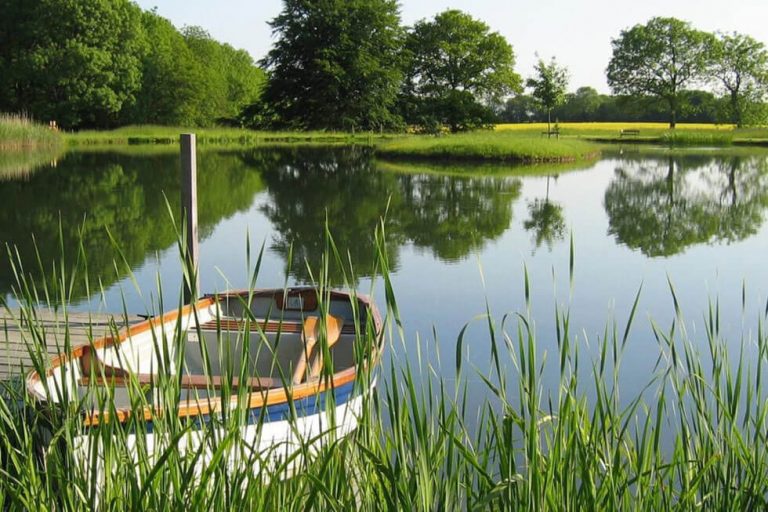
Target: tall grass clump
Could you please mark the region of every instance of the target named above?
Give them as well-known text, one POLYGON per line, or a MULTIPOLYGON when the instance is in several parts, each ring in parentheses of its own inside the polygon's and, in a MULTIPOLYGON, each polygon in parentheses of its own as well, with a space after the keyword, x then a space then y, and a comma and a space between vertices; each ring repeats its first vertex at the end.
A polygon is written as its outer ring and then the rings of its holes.
POLYGON ((734 135, 734 131, 698 130, 694 131, 680 130, 667 130, 661 136, 661 142, 671 146, 728 146, 733 143, 734 135))
MULTIPOLYGON (((386 301, 387 363, 377 377, 378 391, 367 397, 357 431, 348 437, 303 445, 301 458, 270 464, 272 454, 253 453, 240 437, 243 418, 237 409, 224 412, 206 425, 184 424, 173 413, 180 400, 172 379, 162 380, 154 391, 132 390, 135 409, 140 411, 151 394, 166 413, 154 422, 155 446, 152 455, 144 442, 147 425, 135 417, 124 427, 114 422, 84 432, 81 419, 84 408, 94 405, 107 412, 112 404, 106 390, 88 390, 90 401, 74 400, 72 406, 43 411, 17 388, 7 386, 6 399, 0 403, 0 505, 3 509, 78 510, 105 509, 244 510, 765 510, 768 493, 767 407, 765 383, 768 341, 764 326, 767 313, 758 319, 754 337, 733 345, 720 336, 721 315, 716 301, 705 314, 706 328, 700 337, 689 337, 674 288, 670 285, 675 317, 666 328, 651 322, 650 331, 658 359, 642 390, 628 396, 620 392, 622 356, 631 340, 641 297, 639 290, 628 317, 620 322, 606 318, 606 329, 595 346, 587 346, 577 333, 567 305, 555 304, 553 312, 557 353, 544 355, 530 304, 531 283, 525 271, 522 309, 497 318, 488 305, 480 319, 491 354, 485 370, 465 366, 468 324, 453 341, 457 357, 452 379, 438 378, 440 370, 418 356, 402 357, 407 344, 383 240, 378 236, 375 281, 386 301), (92 447, 84 464, 72 456, 84 434, 92 447), (487 392, 482 400, 469 394, 468 380, 481 379, 487 392), (197 436, 198 448, 183 449, 190 435, 197 436), (99 478, 92 468, 107 468, 99 478), (543 375, 556 374, 554 383, 543 375)), ((62 350, 70 349, 67 333, 67 289, 77 276, 65 275, 62 269, 87 267, 87 256, 79 253, 76 266, 56 266, 59 286, 40 289, 26 279, 23 266, 17 261, 19 320, 26 328, 29 351, 37 370, 46 368, 45 342, 48 335, 36 320, 41 307, 57 306, 63 322, 62 350)), ((328 261, 345 261, 329 239, 324 268, 313 269, 322 288, 328 261)), ((255 286, 262 253, 258 254, 249 287, 255 286)), ((166 309, 160 300, 147 311, 155 315, 166 309)), ((182 333, 172 333, 166 341, 173 346, 182 333)), ((571 249, 571 281, 575 263, 571 249)))
POLYGON ((34 121, 29 117, 22 115, 0 113, 0 149, 4 150, 8 150, 49 146, 57 146, 61 144, 61 134, 56 130, 52 130, 48 127, 34 121))

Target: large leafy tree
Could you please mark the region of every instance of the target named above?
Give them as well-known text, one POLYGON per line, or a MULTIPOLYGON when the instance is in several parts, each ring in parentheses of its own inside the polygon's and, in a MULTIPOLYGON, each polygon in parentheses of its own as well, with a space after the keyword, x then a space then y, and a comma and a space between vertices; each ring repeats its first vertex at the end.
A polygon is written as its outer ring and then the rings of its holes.
POLYGON ((432 21, 423 20, 416 23, 408 35, 406 46, 407 66, 406 80, 403 92, 406 117, 410 123, 425 126, 446 125, 454 132, 492 122, 494 116, 488 105, 501 103, 504 97, 521 89, 521 78, 514 70, 515 59, 512 47, 500 33, 490 31, 488 25, 458 10, 448 10, 438 14, 432 21))
POLYGON ((195 105, 199 87, 199 65, 181 33, 167 20, 152 12, 143 12, 142 23, 148 40, 152 41, 151 51, 147 52, 142 61, 142 87, 137 91, 135 104, 125 112, 124 120, 129 123, 163 124, 185 126, 193 125, 196 112, 195 105))
POLYGON ((728 96, 730 104, 730 114, 732 122, 740 127, 747 122, 755 120, 746 118, 747 109, 763 102, 768 92, 768 51, 763 43, 749 36, 737 33, 720 35, 714 42, 710 72, 712 76, 719 84, 728 96))
POLYGON ((277 40, 263 62, 269 75, 264 97, 278 123, 297 128, 316 129, 373 129, 393 124, 395 120, 391 113, 402 76, 399 63, 402 38, 397 0, 285 0, 283 10, 270 24, 277 40))
POLYGON ((195 72, 196 87, 193 102, 193 124, 199 125, 226 124, 234 124, 241 110, 259 98, 264 80, 263 71, 256 67, 250 55, 243 50, 236 50, 232 46, 215 41, 206 30, 196 26, 183 28, 182 33, 197 65, 195 72))
POLYGON ((671 128, 675 127, 680 110, 680 93, 685 88, 703 77, 708 64, 708 55, 712 35, 693 29, 689 23, 673 18, 655 17, 643 26, 639 24, 620 33, 619 37, 612 41, 613 53, 607 69, 608 82, 614 93, 656 97, 665 101, 669 110, 669 123, 671 128))
POLYGON ((178 30, 167 20, 152 12, 145 12, 142 16, 142 23, 148 40, 152 41, 152 47, 142 60, 142 85, 136 96, 136 103, 123 115, 123 120, 130 123, 144 123, 191 126, 205 126, 236 123, 242 109, 258 99, 264 82, 264 72, 256 66, 248 53, 216 41, 202 28, 194 26, 178 30))
POLYGON ((116 123, 122 109, 133 102, 141 83, 141 59, 147 48, 140 21, 141 11, 134 3, 124 0, 4 0, 0 25, 0 110, 25 111, 42 120, 54 119, 66 128, 91 126, 106 127, 116 123))
POLYGON ((548 64, 540 58, 535 66, 536 76, 527 80, 526 85, 532 89, 532 95, 547 113, 548 132, 551 132, 551 113, 554 108, 561 105, 565 102, 568 83, 568 72, 566 68, 559 65, 553 57, 548 64))

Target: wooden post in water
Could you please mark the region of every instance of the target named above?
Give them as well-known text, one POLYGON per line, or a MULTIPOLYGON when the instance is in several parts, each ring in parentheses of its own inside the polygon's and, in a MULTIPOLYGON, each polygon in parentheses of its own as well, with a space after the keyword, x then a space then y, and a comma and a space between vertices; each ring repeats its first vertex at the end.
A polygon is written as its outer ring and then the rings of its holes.
POLYGON ((190 303, 196 299, 199 292, 199 251, 197 213, 197 183, 196 138, 195 134, 181 134, 180 139, 181 179, 182 184, 181 191, 182 219, 186 237, 186 259, 185 264, 190 273, 189 280, 185 279, 184 288, 185 293, 184 298, 186 303, 190 303))

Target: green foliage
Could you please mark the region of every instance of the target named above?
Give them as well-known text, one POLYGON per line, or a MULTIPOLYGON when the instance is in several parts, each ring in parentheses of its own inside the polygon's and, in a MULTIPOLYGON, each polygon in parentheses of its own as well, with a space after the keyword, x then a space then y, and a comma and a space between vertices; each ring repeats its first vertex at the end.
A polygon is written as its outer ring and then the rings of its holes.
POLYGON ((670 127, 674 129, 680 109, 680 93, 686 86, 704 77, 708 61, 708 56, 712 35, 691 28, 689 23, 673 18, 655 17, 644 25, 636 25, 630 29, 622 31, 619 37, 612 40, 613 54, 607 69, 608 82, 614 93, 658 97, 668 103, 670 127))
POLYGON ((529 78, 526 83, 527 87, 532 88, 532 95, 543 108, 547 111, 548 131, 551 131, 549 124, 551 121, 551 113, 554 108, 564 103, 568 84, 568 72, 565 67, 558 65, 553 56, 550 62, 546 63, 540 58, 535 66, 536 78, 529 78))
POLYGON ((193 62, 197 63, 193 79, 194 91, 192 100, 193 108, 191 124, 199 126, 210 126, 216 124, 239 125, 237 118, 243 108, 257 101, 260 95, 264 80, 264 72, 255 66, 249 54, 243 50, 236 50, 229 45, 220 43, 212 39, 208 33, 199 27, 184 27, 183 35, 192 56, 193 62))
POLYGON ((74 0, 6 0, 0 23, 0 109, 15 112, 25 111, 40 120, 55 120, 64 128, 87 126, 111 126, 118 122, 121 110, 132 103, 141 84, 141 59, 148 48, 141 29, 139 7, 127 0, 96 0, 85 2, 74 0))
POLYGON ((188 27, 182 35, 171 23, 154 12, 143 12, 133 3, 126 0, 97 0, 86 2, 71 0, 8 0, 3 6, 3 15, 0 19, 0 109, 13 112, 25 112, 37 119, 54 120, 65 129, 98 128, 102 129, 132 123, 181 124, 189 126, 210 126, 216 124, 239 124, 238 117, 242 108, 258 100, 264 80, 264 73, 256 67, 247 53, 217 42, 201 29, 188 27))
POLYGON ((756 124, 765 121, 765 109, 760 107, 768 95, 768 51, 763 43, 743 34, 735 33, 731 34, 722 34, 712 42, 709 73, 720 85, 729 99, 729 120, 740 128, 745 124, 756 124))
POLYGON ((396 0, 329 0, 321 2, 310 2, 303 0, 286 0, 282 11, 270 24, 277 39, 264 61, 269 76, 264 95, 268 113, 250 113, 253 119, 293 128, 310 129, 378 129, 395 125, 399 122, 391 112, 402 75, 399 60, 402 32, 396 0))
POLYGON ((199 66, 181 34, 169 21, 152 12, 143 12, 142 17, 142 26, 148 40, 152 42, 150 51, 145 54, 142 60, 142 83, 134 105, 125 112, 124 119, 131 123, 168 124, 185 125, 195 125, 195 105, 198 100, 197 70, 199 66))
POLYGON ((430 21, 423 20, 416 23, 408 35, 406 42, 407 73, 401 103, 407 123, 429 130, 440 125, 448 126, 453 132, 489 125, 494 118, 493 113, 487 105, 500 102, 503 97, 520 89, 521 79, 513 70, 515 60, 512 48, 503 36, 495 32, 490 32, 488 25, 458 10, 446 10, 430 21))
POLYGON ((220 43, 212 39, 209 34, 199 27, 185 27, 181 33, 168 21, 152 12, 144 12, 143 25, 149 40, 153 41, 152 49, 143 59, 143 72, 144 76, 135 107, 124 116, 129 122, 136 123, 194 126, 239 125, 239 115, 243 108, 258 101, 265 78, 264 72, 255 66, 251 57, 244 50, 236 50, 229 45, 220 43))

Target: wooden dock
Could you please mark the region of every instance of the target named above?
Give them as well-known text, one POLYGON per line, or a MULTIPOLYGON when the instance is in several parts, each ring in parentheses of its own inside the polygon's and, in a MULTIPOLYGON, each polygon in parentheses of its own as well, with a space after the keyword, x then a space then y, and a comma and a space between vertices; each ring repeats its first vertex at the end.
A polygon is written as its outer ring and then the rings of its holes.
POLYGON ((63 351, 67 337, 72 347, 115 332, 115 328, 119 329, 142 320, 139 316, 125 317, 121 314, 67 312, 66 319, 62 313, 49 310, 37 310, 33 331, 22 318, 18 309, 8 309, 0 308, 0 380, 6 380, 30 370, 31 360, 29 347, 42 346, 36 339, 32 332, 45 341, 45 350, 50 357, 63 351))

